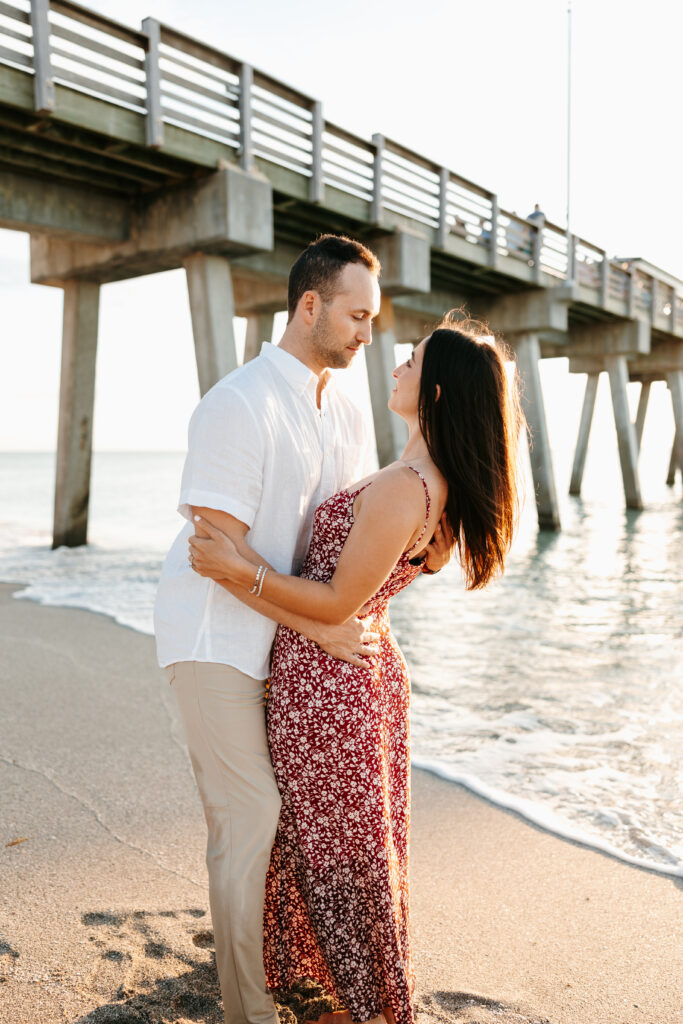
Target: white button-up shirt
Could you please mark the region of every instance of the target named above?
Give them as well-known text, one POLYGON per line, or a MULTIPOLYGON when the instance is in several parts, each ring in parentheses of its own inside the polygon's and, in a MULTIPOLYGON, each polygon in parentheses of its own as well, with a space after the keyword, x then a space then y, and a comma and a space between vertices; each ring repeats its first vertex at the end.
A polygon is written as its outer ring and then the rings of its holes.
POLYGON ((259 356, 226 376, 203 397, 190 421, 187 455, 182 476, 179 512, 188 520, 171 547, 163 567, 155 605, 155 632, 160 666, 180 661, 216 662, 230 665, 255 678, 266 678, 276 624, 241 603, 216 582, 196 575, 188 564, 188 538, 192 533, 191 506, 203 506, 226 512, 248 525, 247 542, 281 573, 298 573, 308 547, 315 508, 325 499, 371 472, 376 464, 370 432, 355 404, 337 390, 332 377, 322 392, 320 411, 316 405, 317 378, 298 358, 266 342, 259 356))

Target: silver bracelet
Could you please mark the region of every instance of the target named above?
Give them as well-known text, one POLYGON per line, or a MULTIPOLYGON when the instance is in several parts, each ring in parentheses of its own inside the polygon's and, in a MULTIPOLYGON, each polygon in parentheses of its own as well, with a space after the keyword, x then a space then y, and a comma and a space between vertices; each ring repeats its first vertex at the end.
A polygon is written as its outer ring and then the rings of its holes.
POLYGON ((254 584, 248 594, 256 594, 257 590, 260 592, 259 585, 262 581, 263 575, 265 575, 265 568, 263 565, 259 565, 257 570, 255 579, 254 584))
POLYGON ((261 593, 265 577, 269 567, 264 567, 260 580, 256 594, 257 598, 261 596, 261 593))

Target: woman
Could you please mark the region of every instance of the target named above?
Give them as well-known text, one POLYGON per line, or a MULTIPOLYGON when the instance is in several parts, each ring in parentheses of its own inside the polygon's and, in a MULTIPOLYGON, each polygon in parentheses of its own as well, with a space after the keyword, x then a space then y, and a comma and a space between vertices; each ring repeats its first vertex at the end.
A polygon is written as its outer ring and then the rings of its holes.
POLYGON ((239 551, 228 537, 201 520, 210 538, 190 540, 192 565, 200 574, 229 579, 280 607, 324 622, 341 623, 356 613, 371 619, 367 626, 380 634, 380 653, 365 669, 335 660, 302 635, 281 627, 275 642, 268 708, 268 735, 276 778, 282 795, 282 810, 266 886, 264 954, 268 981, 273 988, 288 989, 298 977, 313 977, 337 996, 355 1022, 412 1024, 413 971, 411 966, 407 880, 409 807, 409 683, 405 663, 389 628, 387 601, 420 574, 423 553, 444 509, 452 528, 468 590, 483 587, 502 567, 512 539, 517 507, 517 442, 521 421, 515 385, 510 385, 500 351, 474 327, 445 320, 393 373, 396 383, 388 407, 408 422, 409 438, 401 459, 321 504, 316 512, 310 548, 299 578, 276 573, 243 545, 239 551))

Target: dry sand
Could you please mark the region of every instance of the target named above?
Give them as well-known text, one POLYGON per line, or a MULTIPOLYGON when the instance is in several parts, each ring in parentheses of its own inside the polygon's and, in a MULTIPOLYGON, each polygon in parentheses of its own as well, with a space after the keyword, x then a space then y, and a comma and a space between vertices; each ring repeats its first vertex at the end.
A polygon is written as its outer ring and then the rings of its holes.
MULTIPOLYGON (((159 1022, 221 1022, 203 860, 204 824, 171 692, 155 665, 153 641, 95 614, 12 600, 12 586, 0 586, 0 1020, 4 1024, 155 1024, 159 1022)), ((679 1024, 683 1021, 682 882, 638 869, 550 835, 452 785, 420 772, 413 772, 412 900, 419 1024, 531 1024, 679 1024)), ((301 1019, 320 1009, 319 991, 304 991, 287 1001, 301 1019)), ((293 1024, 290 1008, 282 1014, 293 1024)))

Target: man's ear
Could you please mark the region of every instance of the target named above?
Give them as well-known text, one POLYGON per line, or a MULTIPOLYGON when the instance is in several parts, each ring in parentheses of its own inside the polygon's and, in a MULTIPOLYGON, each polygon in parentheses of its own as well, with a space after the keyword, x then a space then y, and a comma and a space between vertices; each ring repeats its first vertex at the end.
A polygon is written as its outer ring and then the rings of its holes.
POLYGON ((302 296, 300 300, 300 308, 305 322, 307 326, 311 326, 315 320, 319 312, 320 298, 317 292, 313 290, 307 290, 302 296))
POLYGON ((436 385, 435 401, 439 402, 438 401, 440 397, 441 393, 441 389, 439 384, 436 385))

